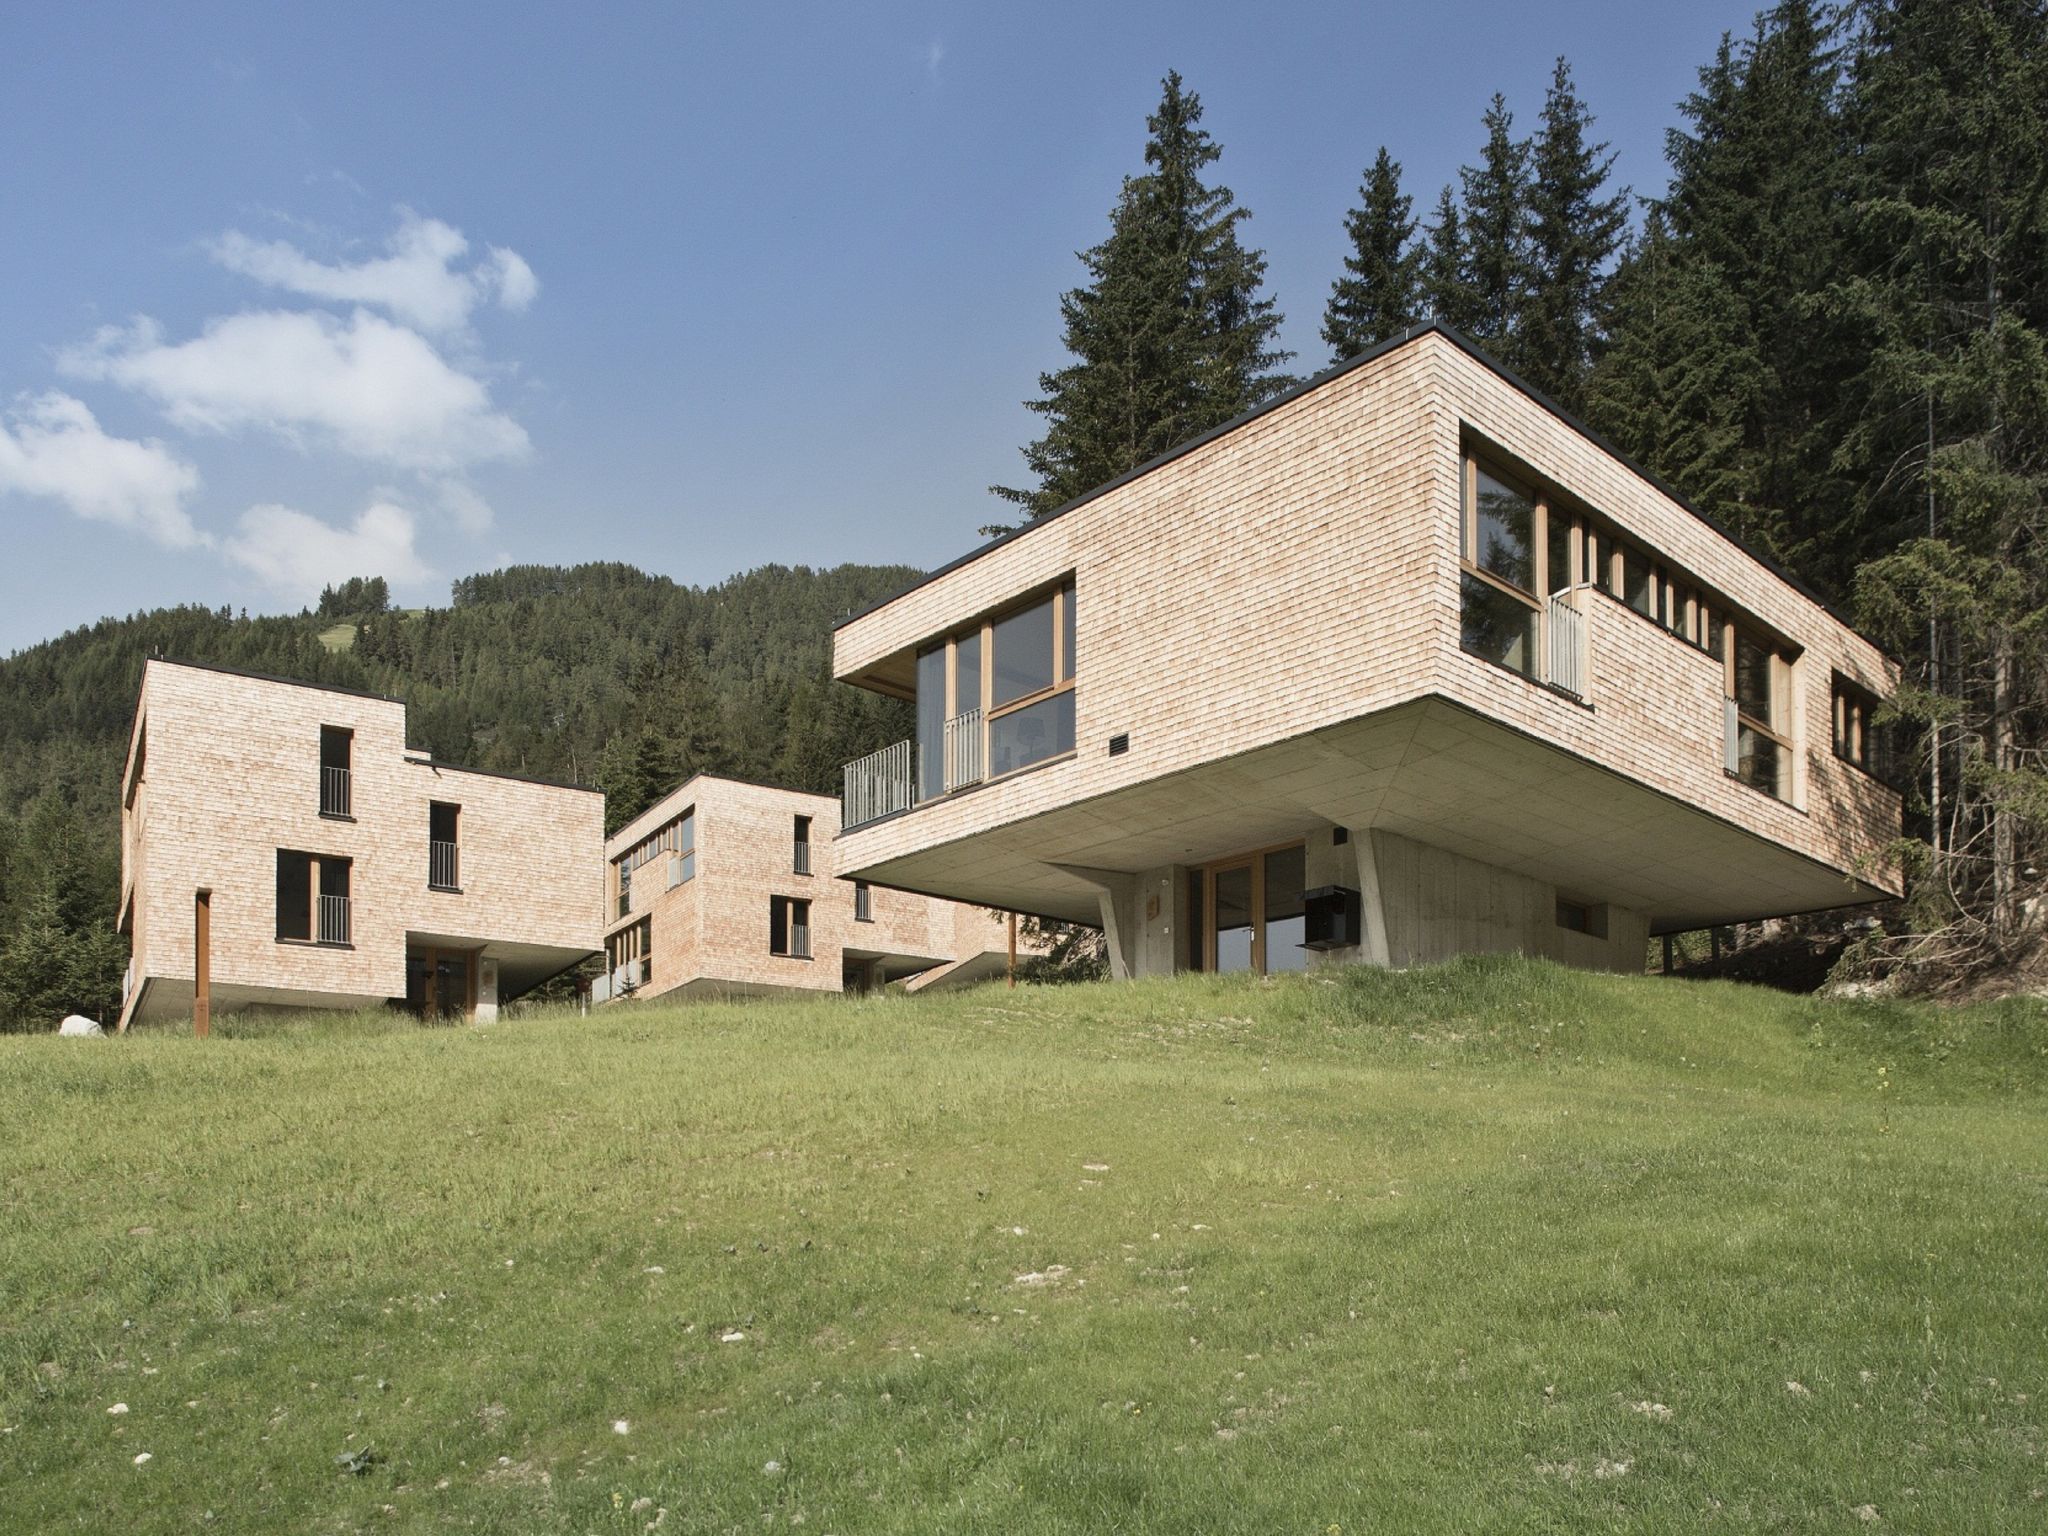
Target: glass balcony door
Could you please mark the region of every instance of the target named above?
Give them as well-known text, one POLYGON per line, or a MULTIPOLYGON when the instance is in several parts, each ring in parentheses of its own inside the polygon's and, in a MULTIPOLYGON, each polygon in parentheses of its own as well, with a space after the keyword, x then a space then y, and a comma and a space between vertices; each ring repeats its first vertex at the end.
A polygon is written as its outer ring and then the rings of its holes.
POLYGON ((1224 973, 1245 971, 1266 974, 1305 969, 1305 848, 1300 842, 1216 862, 1203 869, 1199 903, 1202 929, 1198 968, 1224 973))

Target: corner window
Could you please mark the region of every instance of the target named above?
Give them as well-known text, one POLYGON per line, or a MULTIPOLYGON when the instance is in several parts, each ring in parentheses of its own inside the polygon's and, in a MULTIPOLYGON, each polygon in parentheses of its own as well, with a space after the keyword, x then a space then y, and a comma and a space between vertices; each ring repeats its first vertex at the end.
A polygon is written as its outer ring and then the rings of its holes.
POLYGON ((810 925, 810 901, 802 899, 775 896, 771 898, 770 931, 769 948, 772 955, 790 958, 811 958, 810 925))
POLYGON ((1461 576, 1461 646, 1469 652, 1532 678, 1538 676, 1539 610, 1535 594, 1539 584, 1535 532, 1542 512, 1534 496, 1469 456, 1464 467, 1465 492, 1462 531, 1463 570, 1461 576))
POLYGON ((917 668, 917 795, 919 800, 934 798, 1075 750, 1076 599, 1071 580, 1040 598, 989 619, 919 653, 917 668))

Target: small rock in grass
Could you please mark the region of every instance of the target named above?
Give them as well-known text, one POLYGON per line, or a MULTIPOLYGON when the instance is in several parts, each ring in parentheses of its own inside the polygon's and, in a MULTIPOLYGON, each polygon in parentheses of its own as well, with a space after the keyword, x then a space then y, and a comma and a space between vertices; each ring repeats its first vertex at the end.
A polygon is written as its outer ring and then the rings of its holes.
POLYGON ((665 1275, 665 1267, 658 1265, 653 1265, 645 1268, 644 1273, 658 1276, 665 1275))
POLYGON ((138 1454, 133 1458, 133 1464, 138 1467, 145 1465, 153 1460, 153 1454, 145 1451, 138 1454))
POLYGON ((1800 1398, 1808 1398, 1812 1396, 1811 1390, 1799 1381, 1788 1379, 1785 1383, 1785 1389, 1790 1395, 1800 1398))
POLYGON ((633 1501, 629 1507, 629 1512, 638 1514, 653 1507, 652 1497, 642 1496, 633 1501))
POLYGON ((741 1342, 747 1338, 743 1330, 733 1329, 721 1335, 721 1341, 726 1343, 741 1342))
POLYGON ((1633 1411, 1659 1422, 1670 1422, 1674 1416, 1673 1410, 1665 1404, 1649 1401, 1640 1401, 1631 1405, 1633 1411))
POLYGON ((612 1428, 614 1433, 623 1436, 629 1434, 631 1429, 630 1421, 623 1419, 613 1421, 612 1428))
POLYGON ((112 1416, 119 1416, 128 1414, 130 1410, 128 1405, 124 1402, 117 1402, 109 1406, 106 1412, 112 1416))
POLYGON ((771 1459, 764 1464, 763 1469, 764 1475, 775 1476, 783 1470, 780 1461, 771 1459))

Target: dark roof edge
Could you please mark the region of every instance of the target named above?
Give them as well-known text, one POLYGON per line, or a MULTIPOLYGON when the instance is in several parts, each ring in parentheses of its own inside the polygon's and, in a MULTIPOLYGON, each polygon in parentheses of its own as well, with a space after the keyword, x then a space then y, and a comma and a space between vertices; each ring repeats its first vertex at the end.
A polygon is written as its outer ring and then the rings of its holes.
MULTIPOLYGON (((604 793, 599 787, 571 781, 561 781, 498 770, 490 770, 437 761, 429 757, 407 756, 406 761, 415 766, 441 771, 488 777, 542 787, 598 794, 604 793)), ((407 748, 409 753, 417 749, 407 748)))
POLYGON ((145 657, 145 664, 154 663, 205 671, 269 683, 303 688, 405 706, 403 699, 369 690, 315 682, 218 664, 163 656, 145 657))
POLYGON ((843 617, 833 625, 835 632, 1013 540, 1187 454, 1432 331, 1440 335, 1628 469, 1735 548, 1873 646, 1878 644, 1859 629, 1848 615, 1801 578, 1743 542, 1664 481, 1618 449, 1612 442, 1528 383, 1457 330, 1437 319, 1417 324, 1314 375, 1244 413, 1185 442, 1088 491, 1042 517, 980 545, 893 593, 843 617))

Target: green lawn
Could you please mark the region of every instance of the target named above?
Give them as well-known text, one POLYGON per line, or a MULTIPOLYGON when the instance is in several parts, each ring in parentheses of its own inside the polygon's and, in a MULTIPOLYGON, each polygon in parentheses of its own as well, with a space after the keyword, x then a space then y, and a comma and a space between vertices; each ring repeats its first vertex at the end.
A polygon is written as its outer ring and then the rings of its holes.
POLYGON ((1957 1011, 1801 1000, 1728 985, 1587 976, 1498 960, 1411 973, 982 991, 952 997, 621 1010, 436 1031, 369 1019, 103 1041, 0 1040, 0 1528, 29 1531, 1122 1531, 1367 1532, 1774 1530, 2042 1531, 2048 1518, 2048 1009, 2017 1004, 1957 1011))

